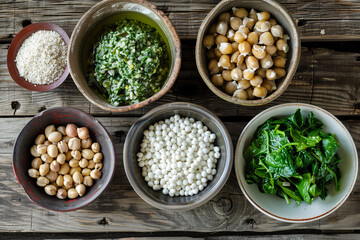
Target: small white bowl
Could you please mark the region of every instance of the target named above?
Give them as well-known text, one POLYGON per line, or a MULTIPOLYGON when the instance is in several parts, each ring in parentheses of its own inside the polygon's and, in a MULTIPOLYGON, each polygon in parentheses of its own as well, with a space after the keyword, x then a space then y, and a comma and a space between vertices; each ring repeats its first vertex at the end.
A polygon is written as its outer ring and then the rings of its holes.
POLYGON ((270 217, 284 222, 299 223, 308 222, 318 220, 332 213, 342 205, 351 193, 356 181, 358 170, 358 157, 356 147, 350 134, 344 125, 334 116, 325 110, 312 105, 299 103, 288 103, 269 108, 260 113, 256 116, 246 125, 239 138, 236 149, 235 158, 235 170, 238 182, 246 198, 259 210, 270 217), (337 193, 333 184, 328 185, 328 195, 324 201, 319 198, 315 198, 311 205, 303 201, 299 206, 292 200, 289 206, 284 200, 274 195, 261 193, 258 188, 257 184, 248 184, 245 179, 245 162, 243 153, 250 144, 254 134, 258 127, 271 117, 281 118, 293 114, 300 107, 303 116, 306 117, 311 110, 317 119, 323 122, 323 131, 327 133, 334 133, 340 145, 338 152, 339 157, 343 160, 338 165, 342 175, 340 191, 337 193))

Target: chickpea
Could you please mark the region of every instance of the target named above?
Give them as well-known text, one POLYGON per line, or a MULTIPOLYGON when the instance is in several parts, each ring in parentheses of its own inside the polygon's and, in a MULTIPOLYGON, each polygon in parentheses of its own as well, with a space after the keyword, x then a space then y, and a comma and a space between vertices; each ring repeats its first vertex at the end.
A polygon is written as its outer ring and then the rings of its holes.
POLYGON ((60 165, 64 164, 66 160, 66 155, 64 153, 60 153, 57 157, 56 160, 60 165))
POLYGON ((237 52, 233 53, 230 59, 231 63, 237 63, 239 55, 240 55, 240 52, 239 51, 235 51, 237 52))
POLYGON ((67 194, 69 199, 74 199, 78 197, 79 195, 77 191, 75 190, 77 189, 72 188, 70 189, 69 189, 67 194))
POLYGON ((65 184, 62 188, 66 190, 67 191, 72 188, 74 187, 73 183, 71 186, 65 186, 65 184))
MULTIPOLYGON (((232 80, 231 75, 231 71, 229 70, 225 70, 222 72, 222 76, 225 81, 231 81, 232 80)), ((94 157, 95 159, 95 155, 96 155, 95 153, 94 157)))
POLYGON ((259 63, 257 59, 253 56, 247 56, 245 60, 247 67, 251 69, 255 70, 259 68, 259 63))
POLYGON ((68 163, 63 163, 65 164, 62 164, 60 168, 59 173, 60 174, 64 175, 68 173, 70 169, 70 167, 68 163))
POLYGON ((271 29, 271 25, 268 21, 260 20, 262 21, 258 21, 255 25, 255 30, 259 31, 260 32, 266 32, 270 30, 271 29))
POLYGON ((84 158, 82 158, 79 162, 79 164, 78 165, 82 168, 86 168, 88 165, 88 160, 84 158))
POLYGON ((249 33, 249 34, 247 38, 247 41, 252 45, 257 44, 259 39, 258 34, 254 32, 253 32, 249 33))
POLYGON ((230 20, 230 25, 233 30, 237 31, 242 24, 242 19, 238 17, 231 17, 230 20))
POLYGON ((228 38, 224 35, 219 35, 215 38, 215 42, 218 46, 221 42, 222 43, 228 42, 228 38))
POLYGON ((37 180, 36 184, 41 187, 44 187, 49 184, 50 180, 43 176, 41 176, 37 178, 37 180))
POLYGON ((265 32, 261 34, 259 40, 259 44, 264 44, 268 46, 270 46, 274 44, 274 39, 271 33, 269 32, 265 32))
POLYGON ((69 172, 69 173, 71 176, 75 173, 77 172, 81 172, 81 168, 79 167, 72 167, 69 172))
POLYGON ((231 76, 230 76, 232 80, 238 81, 242 79, 242 71, 238 68, 234 68, 231 72, 231 76))
POLYGON ((273 63, 275 67, 284 68, 286 63, 286 59, 284 57, 280 56, 276 56, 273 61, 273 63))
POLYGON ((69 136, 65 136, 62 138, 62 142, 63 141, 68 144, 68 143, 71 138, 69 136))
POLYGON ((227 22, 223 21, 219 21, 216 27, 216 32, 221 35, 225 35, 228 29, 228 26, 227 22))
POLYGON ((284 31, 282 27, 283 26, 277 25, 273 26, 271 28, 271 34, 275 37, 283 38, 283 35, 284 31))
POLYGON ((270 55, 274 55, 277 51, 277 47, 273 45, 269 45, 268 47, 267 45, 265 51, 270 55))
POLYGON ((262 68, 260 68, 256 70, 256 74, 260 76, 261 78, 265 78, 266 76, 266 69, 262 68))
POLYGON ((233 97, 240 99, 245 100, 247 99, 247 95, 245 91, 246 90, 240 89, 238 90, 237 90, 233 93, 233 97))
POLYGON ((47 140, 46 140, 43 145, 47 146, 51 145, 51 142, 47 140))
POLYGON ((244 41, 245 41, 246 37, 247 37, 244 33, 237 31, 234 36, 234 40, 238 43, 240 43, 244 41))
POLYGON ((253 90, 250 86, 249 88, 245 89, 245 91, 247 94, 248 99, 251 100, 255 98, 253 94, 253 90))
POLYGON ((89 176, 85 176, 83 182, 84 185, 90 187, 93 185, 93 179, 89 176))
POLYGON ((270 69, 269 68, 266 72, 266 79, 271 80, 275 80, 276 78, 276 72, 274 70, 270 69))
POLYGON ((232 70, 236 67, 235 63, 231 63, 229 68, 228 69, 228 70, 232 70))
POLYGON ((76 138, 71 138, 69 141, 68 145, 69 149, 74 150, 79 150, 81 146, 81 144, 80 139, 76 138))
POLYGON ((47 148, 48 146, 41 144, 43 145, 37 145, 37 152, 41 155, 47 152, 47 148))
POLYGON ((98 142, 94 142, 91 146, 91 150, 95 153, 100 152, 100 144, 98 142))
POLYGON ((277 21, 275 19, 271 18, 267 21, 272 25, 270 26, 274 26, 277 25, 277 21))
POLYGON ((222 75, 220 74, 216 74, 212 76, 211 80, 212 82, 215 86, 220 87, 222 86, 224 81, 222 75))
MULTIPOLYGON (((92 150, 88 149, 83 149, 81 154, 83 158, 89 159, 87 160, 93 159, 94 155, 94 152, 92 150)), ((82 157, 78 158, 81 159, 81 158, 82 157)))
POLYGON ((62 134, 60 132, 56 131, 52 132, 51 132, 48 137, 48 140, 51 142, 55 143, 59 142, 62 138, 62 134))
POLYGON ((250 81, 250 84, 255 87, 255 86, 259 86, 263 83, 263 79, 258 75, 254 76, 250 81))
POLYGON ((265 11, 262 12, 258 13, 257 12, 257 16, 258 20, 262 21, 266 21, 270 19, 270 13, 265 11))
POLYGON ((49 179, 50 183, 51 182, 57 181, 56 180, 58 176, 58 173, 55 172, 50 170, 45 176, 45 177, 49 179))
POLYGON ((214 54, 215 54, 217 59, 219 59, 222 55, 222 54, 218 48, 215 48, 214 50, 214 54))
POLYGON ((50 165, 50 167, 51 171, 56 172, 58 172, 60 169, 60 164, 56 161, 52 161, 50 165))
MULTIPOLYGON (((216 56, 213 48, 212 48, 208 50, 207 53, 207 57, 209 60, 214 59, 216 60, 217 58, 217 56, 216 56)), ((82 140, 85 141, 87 140, 82 140)), ((84 148, 83 146, 82 148, 84 148)), ((89 148, 88 146, 87 148, 89 148)), ((90 144, 91 146, 91 143, 90 144)))
POLYGON ((39 168, 42 163, 42 160, 39 158, 34 158, 31 163, 32 168, 36 169, 40 169, 39 168))
POLYGON ((285 69, 281 68, 275 68, 273 69, 276 73, 276 79, 278 79, 283 77, 287 74, 286 73, 285 69))
POLYGON ((245 26, 241 25, 238 30, 238 32, 240 32, 244 34, 244 36, 246 36, 247 38, 247 36, 250 32, 249 28, 245 26))
POLYGON ((251 85, 249 80, 242 80, 238 81, 238 84, 241 89, 246 89, 250 87, 251 85))
POLYGON ((65 154, 66 156, 66 161, 68 161, 72 159, 71 151, 69 151, 65 154))
POLYGON ((262 60, 261 58, 260 63, 262 67, 263 68, 268 69, 273 66, 273 61, 272 57, 268 54, 266 54, 266 55, 262 60))
POLYGON ((50 133, 54 132, 56 130, 54 125, 50 125, 46 127, 44 132, 45 132, 46 139, 47 138, 49 138, 50 133))
MULTIPOLYGON (((227 94, 232 95, 235 91, 237 88, 237 84, 235 82, 231 81, 232 82, 227 82, 225 85, 224 89, 227 94)), ((96 168, 96 164, 98 164, 97 162, 95 165, 95 170, 96 168)))
POLYGON ((73 180, 75 184, 81 184, 83 181, 83 177, 81 173, 79 172, 75 172, 72 176, 73 180))
POLYGON ((245 56, 249 54, 251 51, 251 47, 249 42, 246 41, 242 41, 244 42, 239 43, 239 50, 241 54, 245 56))
POLYGON ((287 42, 283 39, 279 39, 278 41, 277 39, 276 46, 279 51, 285 51, 283 52, 287 53, 289 49, 287 42))
POLYGON ((276 90, 276 85, 274 81, 272 81, 265 79, 262 85, 260 86, 264 86, 262 87, 266 88, 267 92, 270 93, 275 90, 276 90))
POLYGON ((253 78, 255 73, 255 71, 251 69, 245 69, 243 72, 243 77, 247 80, 249 80, 253 78))
POLYGON ((210 26, 209 33, 212 34, 216 33, 216 24, 213 24, 210 26))
POLYGON ((225 69, 229 68, 231 66, 230 57, 227 55, 222 55, 219 60, 219 65, 217 66, 220 66, 224 68, 225 69))
POLYGON ((46 163, 51 163, 53 160, 52 156, 51 158, 47 153, 45 153, 41 155, 42 162, 43 161, 46 163))
POLYGON ((101 172, 99 170, 95 169, 91 171, 90 176, 92 179, 99 179, 101 176, 101 172))
POLYGON ((237 65, 240 66, 241 71, 242 70, 246 69, 246 65, 242 63, 244 63, 245 56, 243 55, 239 55, 238 58, 237 65), (243 64, 244 65, 242 69, 241 64, 243 64))
POLYGON ((87 168, 84 168, 81 172, 84 177, 86 176, 90 176, 91 169, 87 168))
POLYGON ((232 54, 233 54, 238 51, 238 44, 240 43, 238 43, 235 41, 231 43, 233 49, 232 54))
POLYGON ((103 158, 103 154, 99 152, 100 153, 96 153, 93 157, 93 161, 96 163, 97 163, 101 162, 103 158))
POLYGON ((76 150, 72 150, 74 151, 71 151, 71 154, 74 159, 79 160, 80 160, 82 155, 81 155, 80 151, 76 150))
POLYGON ((244 26, 250 29, 251 27, 252 29, 255 24, 255 20, 251 18, 245 17, 243 20, 243 26, 244 26))
POLYGON ((80 184, 75 187, 77 188, 75 188, 78 193, 80 197, 84 196, 86 192, 86 188, 84 184, 80 184))
POLYGON ((56 180, 56 184, 60 187, 62 187, 64 183, 64 180, 63 175, 58 175, 57 179, 56 180))
POLYGON ((229 43, 220 43, 219 49, 222 54, 231 54, 233 49, 232 50, 232 45, 229 43))
POLYGON ((41 164, 39 168, 39 172, 41 176, 44 176, 49 172, 50 168, 49 163, 43 163, 45 164, 41 164))
POLYGON ((77 130, 78 136, 81 140, 85 140, 85 139, 89 138, 89 132, 88 128, 84 127, 79 128, 77 130))
POLYGON ((80 166, 79 165, 79 160, 75 159, 71 159, 69 162, 69 166, 73 168, 80 166))
POLYGON ((244 8, 237 8, 233 7, 232 9, 234 16, 241 18, 243 18, 247 16, 248 16, 248 11, 244 8))
MULTIPOLYGON (((103 168, 103 163, 96 163, 95 165, 95 169, 100 170, 103 168)), ((236 85, 235 82, 234 84, 236 85)), ((230 83, 229 81, 228 83, 230 83)), ((225 85, 225 87, 226 87, 226 86, 225 85)))
POLYGON ((30 177, 34 178, 38 178, 40 175, 39 171, 36 169, 32 168, 28 170, 28 173, 30 177))
POLYGON ((77 137, 77 126, 74 124, 67 124, 65 131, 67 136, 71 137, 69 138, 73 138, 77 137))
POLYGON ((57 190, 57 195, 56 193, 57 198, 62 199, 68 198, 67 197, 67 191, 65 189, 61 188, 57 190))
POLYGON ((37 136, 35 140, 35 144, 38 145, 43 144, 45 140, 45 135, 43 134, 41 134, 37 136))
POLYGON ((255 9, 251 9, 249 13, 249 17, 253 19, 255 20, 253 21, 258 21, 257 15, 257 11, 255 9))
POLYGON ((61 133, 61 134, 65 136, 66 134, 66 130, 65 126, 59 126, 58 128, 57 126, 57 131, 61 133))
POLYGON ((267 94, 267 92, 266 88, 265 88, 261 86, 257 87, 254 87, 253 91, 253 95, 256 97, 263 98, 265 98, 267 94))
POLYGON ((227 32, 226 36, 230 42, 234 42, 234 38, 235 32, 233 29, 229 29, 227 32))
MULTIPOLYGON (((242 69, 243 73, 245 69, 246 71, 247 67, 245 63, 246 62, 242 62, 242 63, 238 65, 238 69, 239 67, 241 71, 242 69)), ((241 54, 240 56, 242 56, 241 54)))
POLYGON ((47 152, 50 157, 55 158, 58 156, 58 149, 56 145, 49 145, 47 148, 47 152))
POLYGON ((265 46, 255 45, 257 44, 253 45, 252 50, 252 54, 258 59, 263 59, 266 55, 265 46))
POLYGON ((60 153, 64 153, 68 152, 68 147, 67 143, 63 140, 61 141, 59 141, 57 145, 58 149, 58 150, 60 153))
POLYGON ((92 143, 92 142, 91 138, 86 139, 81 141, 81 146, 83 149, 86 148, 90 148, 92 143))
POLYGON ((276 56, 280 56, 286 58, 286 53, 283 51, 279 51, 279 49, 276 53, 276 56))
POLYGON ((213 35, 209 34, 204 36, 203 43, 204 47, 207 47, 205 48, 210 49, 215 43, 215 39, 213 35))
POLYGON ((51 196, 57 195, 56 194, 57 190, 55 186, 53 185, 46 185, 44 189, 47 194, 51 196))
POLYGON ((212 59, 208 64, 208 70, 209 70, 211 75, 219 73, 219 70, 218 61, 214 59, 212 59))
POLYGON ((71 187, 73 184, 73 179, 71 175, 67 174, 63 176, 64 182, 64 186, 67 187, 71 187))

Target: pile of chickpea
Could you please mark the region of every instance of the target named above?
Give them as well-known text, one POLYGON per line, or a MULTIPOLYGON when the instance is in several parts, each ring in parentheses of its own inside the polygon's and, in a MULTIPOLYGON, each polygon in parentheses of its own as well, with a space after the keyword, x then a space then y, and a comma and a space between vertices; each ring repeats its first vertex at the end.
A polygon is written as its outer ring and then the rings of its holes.
POLYGON ((93 186, 93 180, 101 178, 101 170, 103 166, 102 160, 103 156, 100 150, 100 145, 97 141, 93 143, 90 137, 88 128, 84 127, 79 128, 73 124, 67 124, 67 126, 60 126, 56 128, 54 125, 50 125, 45 128, 44 134, 39 134, 35 140, 35 144, 29 151, 34 158, 31 163, 31 167, 28 171, 29 176, 37 179, 37 185, 44 188, 45 192, 49 195, 56 196, 60 199, 72 199, 83 196, 86 192, 86 187, 93 186))
POLYGON ((284 77, 286 74, 285 68, 286 60, 286 55, 289 49, 287 42, 290 39, 288 35, 284 33, 284 29, 272 18, 268 12, 258 12, 253 9, 249 12, 243 8, 233 8, 231 12, 224 12, 219 15, 218 22, 212 25, 203 40, 203 45, 208 49, 207 56, 209 60, 208 65, 212 83, 233 97, 246 100, 246 99, 263 98, 276 89, 275 80, 284 77))

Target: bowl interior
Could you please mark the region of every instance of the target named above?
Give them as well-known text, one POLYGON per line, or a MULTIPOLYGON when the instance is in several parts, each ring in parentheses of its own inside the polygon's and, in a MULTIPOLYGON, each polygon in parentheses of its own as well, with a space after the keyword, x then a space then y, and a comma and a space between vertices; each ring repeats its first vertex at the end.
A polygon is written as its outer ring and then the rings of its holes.
POLYGON ((21 77, 17 68, 15 60, 18 52, 24 41, 34 33, 40 30, 49 30, 57 32, 63 39, 67 47, 69 43, 69 38, 65 31, 57 25, 51 23, 43 22, 41 23, 35 23, 28 26, 23 29, 16 35, 11 44, 8 51, 7 60, 7 64, 10 75, 17 84, 26 89, 34 91, 47 91, 55 88, 62 84, 69 74, 68 64, 66 64, 64 71, 60 77, 57 80, 50 84, 40 85, 36 85, 32 83, 27 81, 22 77, 21 77))
POLYGON ((306 104, 283 104, 268 109, 256 116, 245 128, 239 139, 235 155, 235 170, 239 184, 245 195, 252 204, 262 212, 276 219, 289 222, 304 222, 317 220, 335 211, 346 199, 351 192, 357 178, 358 164, 358 160, 356 148, 352 138, 348 131, 340 121, 328 112, 320 108, 306 104), (317 118, 324 123, 323 131, 329 133, 335 133, 337 139, 340 144, 338 155, 342 160, 338 165, 342 175, 340 192, 336 192, 335 187, 333 183, 327 186, 328 190, 328 195, 324 201, 319 198, 314 199, 311 205, 307 204, 306 202, 302 202, 299 206, 292 199, 290 205, 286 204, 285 200, 273 195, 266 195, 260 192, 256 184, 247 184, 245 178, 245 161, 243 157, 243 153, 250 144, 257 127, 262 124, 271 117, 284 117, 293 114, 297 108, 301 108, 303 117, 306 117, 311 110, 317 118))
POLYGON ((222 187, 225 183, 230 173, 232 165, 232 145, 231 140, 227 131, 219 120, 212 115, 207 110, 196 107, 192 104, 185 105, 176 103, 174 104, 168 104, 160 110, 150 112, 142 118, 131 128, 127 137, 126 147, 128 148, 124 153, 125 169, 130 182, 137 193, 146 201, 156 207, 164 209, 189 209, 201 205, 214 196, 222 187), (208 182, 208 186, 197 194, 192 196, 184 196, 172 197, 162 194, 162 190, 155 191, 148 186, 141 173, 141 168, 138 166, 136 154, 140 151, 140 144, 143 138, 143 131, 147 129, 150 125, 175 115, 178 114, 182 117, 191 117, 198 121, 202 121, 217 137, 213 145, 220 146, 221 156, 218 160, 216 168, 217 172, 213 180, 208 182))
POLYGON ((232 1, 221 1, 209 14, 204 21, 197 38, 196 54, 197 60, 197 67, 202 77, 209 88, 218 96, 227 101, 243 105, 262 105, 275 99, 285 91, 293 76, 295 74, 300 56, 300 41, 296 26, 292 18, 287 11, 280 5, 274 1, 268 0, 236 0, 232 1), (230 11, 234 7, 242 7, 248 10, 254 9, 258 11, 268 11, 271 15, 284 29, 284 33, 288 34, 290 38, 288 42, 289 46, 289 51, 287 54, 287 62, 285 68, 287 74, 285 77, 276 80, 277 89, 264 99, 250 100, 241 100, 228 95, 218 88, 213 85, 210 79, 211 77, 207 68, 208 62, 206 55, 207 49, 202 44, 203 39, 212 24, 217 22, 218 16, 223 12, 230 11))
POLYGON ((108 134, 102 125, 93 117, 79 110, 71 108, 54 108, 44 111, 35 117, 27 123, 20 133, 14 145, 13 160, 13 166, 16 177, 25 190, 31 200, 37 204, 45 208, 58 211, 65 211, 74 210, 88 204, 101 194, 111 180, 115 166, 115 154, 112 142, 108 134), (92 187, 87 187, 87 191, 84 196, 71 200, 61 200, 54 196, 50 196, 45 193, 44 188, 36 185, 36 179, 29 177, 28 170, 31 166, 31 162, 34 158, 30 153, 30 148, 34 145, 34 141, 38 134, 42 134, 47 126, 53 124, 57 127, 61 125, 65 126, 69 123, 73 123, 80 127, 88 127, 92 140, 100 143, 103 156, 103 162, 102 177, 94 182, 92 187))
POLYGON ((169 29, 170 22, 161 15, 154 9, 150 7, 154 6, 144 2, 133 0, 126 1, 110 0, 99 3, 89 10, 80 20, 73 33, 69 51, 69 60, 71 67, 71 73, 76 84, 81 92, 93 103, 107 110, 114 111, 125 111, 134 109, 153 101, 145 100, 138 104, 134 104, 126 107, 122 106, 117 107, 109 104, 100 96, 88 86, 86 79, 88 72, 88 62, 91 61, 93 48, 101 35, 105 26, 110 25, 121 19, 135 19, 151 26, 157 30, 167 47, 170 60, 169 64, 170 70, 161 91, 152 96, 158 96, 158 98, 164 94, 164 88, 169 89, 172 85, 179 69, 180 59, 179 60, 180 43, 178 38, 174 34, 174 28, 169 29))

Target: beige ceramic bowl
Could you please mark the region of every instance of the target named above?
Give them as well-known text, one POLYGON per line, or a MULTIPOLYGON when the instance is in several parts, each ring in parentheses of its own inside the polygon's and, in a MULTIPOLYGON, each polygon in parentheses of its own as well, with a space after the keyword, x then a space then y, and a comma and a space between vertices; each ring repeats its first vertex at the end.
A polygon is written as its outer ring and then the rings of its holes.
POLYGON ((200 26, 197 38, 195 53, 197 67, 200 74, 207 86, 218 96, 226 101, 241 105, 252 106, 264 105, 274 100, 284 92, 288 86, 296 71, 300 59, 301 49, 300 37, 294 20, 285 8, 275 1, 271 0, 224 0, 214 7, 214 8, 203 21, 202 25, 200 26), (284 27, 284 32, 290 36, 289 45, 289 52, 287 53, 288 59, 285 69, 286 69, 287 75, 280 79, 276 80, 277 89, 269 95, 263 99, 249 100, 243 100, 235 98, 227 94, 212 84, 207 66, 208 62, 206 55, 206 48, 202 45, 203 39, 212 24, 216 22, 219 14, 230 10, 234 7, 242 7, 249 10, 254 9, 258 11, 268 11, 271 15, 280 25, 284 27))
POLYGON ((105 0, 95 5, 87 12, 83 16, 76 25, 72 34, 68 51, 68 62, 71 75, 76 85, 80 91, 90 102, 103 109, 108 111, 119 112, 124 112, 142 107, 158 99, 162 96, 171 88, 175 81, 179 72, 181 63, 181 43, 176 31, 170 20, 162 11, 158 10, 156 6, 144 0, 105 0), (101 28, 109 24, 113 23, 122 18, 133 19, 139 20, 156 28, 163 37, 169 49, 170 57, 170 70, 167 78, 161 90, 149 98, 139 103, 125 106, 112 106, 93 90, 88 85, 86 80, 87 68, 86 63, 92 50, 93 41, 91 40, 97 32, 101 31, 101 28))

